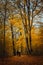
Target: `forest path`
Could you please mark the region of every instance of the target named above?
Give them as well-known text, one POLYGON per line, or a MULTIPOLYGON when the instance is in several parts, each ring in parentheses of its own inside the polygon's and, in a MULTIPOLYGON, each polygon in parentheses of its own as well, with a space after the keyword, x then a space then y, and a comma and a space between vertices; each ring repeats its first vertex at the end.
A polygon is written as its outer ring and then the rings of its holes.
POLYGON ((43 65, 43 56, 33 56, 29 55, 31 56, 23 55, 21 56, 16 56, 4 58, 0 58, 0 65, 43 65))

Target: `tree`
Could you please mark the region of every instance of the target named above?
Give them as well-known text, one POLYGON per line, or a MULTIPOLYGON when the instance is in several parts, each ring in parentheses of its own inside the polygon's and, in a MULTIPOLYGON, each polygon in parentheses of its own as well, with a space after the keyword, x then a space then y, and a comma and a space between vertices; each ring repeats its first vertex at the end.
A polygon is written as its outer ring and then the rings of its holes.
POLYGON ((38 0, 36 0, 34 1, 34 0, 32 0, 31 2, 27 0, 25 0, 21 2, 22 4, 20 4, 20 1, 18 0, 16 3, 17 4, 20 11, 21 17, 22 18, 22 22, 24 26, 24 30, 26 30, 27 33, 25 33, 25 36, 26 36, 26 44, 28 49, 28 54, 30 52, 31 53, 32 50, 32 44, 31 41, 33 40, 31 39, 31 29, 32 29, 32 25, 33 25, 33 19, 36 15, 38 15, 39 12, 41 11, 41 9, 40 10, 38 10, 38 12, 36 14, 34 12, 36 12, 37 11, 37 7, 40 7, 38 4, 40 4, 38 3, 38 0), (28 24, 27 24, 27 20, 26 17, 28 17, 28 24), (29 36, 27 37, 26 34, 29 36), (32 18, 32 20, 29 19, 32 18), (24 20, 25 20, 25 23, 24 23, 24 20), (25 24, 26 24, 26 27, 25 24), (31 7, 31 8, 30 7, 31 7), (35 15, 34 15, 35 14, 35 15))
MULTIPOLYGON (((5 47, 6 47, 5 37, 6 36, 5 33, 6 33, 6 29, 5 28, 6 28, 6 20, 8 24, 8 19, 11 13, 12 14, 12 11, 14 11, 15 8, 14 7, 11 2, 9 1, 8 0, 2 1, 2 3, 0 3, 0 8, 2 9, 0 10, 2 16, 3 16, 3 21, 4 21, 4 51, 3 51, 4 57, 6 55, 5 47), (1 5, 2 5, 2 6, 1 5), (11 7, 10 6, 11 6, 11 7), (10 7, 10 8, 9 8, 10 7)), ((12 44, 13 44, 13 51, 14 51, 14 35, 13 35, 13 27, 12 24, 10 23, 11 24, 11 33, 12 33, 12 44)))
MULTIPOLYGON (((15 27, 12 25, 16 23, 13 23, 13 21, 15 14, 19 14, 22 20, 22 26, 24 31, 26 44, 27 50, 28 55, 30 53, 31 55, 32 49, 32 43, 31 32, 34 21, 34 17, 39 14, 42 9, 43 6, 40 4, 42 0, 12 0, 14 1, 10 0, 9 1, 7 0, 2 0, 4 1, 0 1, 0 15, 1 15, 0 19, 0 23, 3 24, 1 30, 0 31, 3 30, 5 31, 3 31, 4 33, 3 32, 4 36, 4 39, 3 37, 4 41, 4 49, 3 53, 5 54, 6 53, 5 49, 6 45, 6 32, 8 29, 6 25, 7 22, 8 26, 10 26, 12 39, 13 51, 14 56, 16 53, 14 52, 16 52, 15 48, 14 35, 15 37, 14 33, 17 34, 14 30, 15 27), (9 21, 10 24, 8 24, 9 21), (4 29, 2 28, 4 27, 4 29), (4 25, 4 26, 3 26, 3 25, 4 25)), ((20 20, 20 22, 21 22, 21 21, 20 20)), ((8 40, 8 39, 7 38, 7 40, 8 40)))

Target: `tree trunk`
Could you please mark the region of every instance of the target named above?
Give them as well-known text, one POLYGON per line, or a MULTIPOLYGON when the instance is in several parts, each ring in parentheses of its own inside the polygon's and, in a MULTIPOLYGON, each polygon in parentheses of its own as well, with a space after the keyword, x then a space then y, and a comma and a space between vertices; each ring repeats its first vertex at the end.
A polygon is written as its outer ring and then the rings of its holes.
POLYGON ((5 11, 4 22, 4 47, 3 56, 6 56, 5 49, 5 28, 6 16, 6 10, 7 12, 6 8, 7 4, 7 0, 5 0, 5 9, 4 7, 5 11))
POLYGON ((28 27, 27 25, 28 31, 28 38, 29 50, 28 50, 31 55, 32 48, 31 41, 31 27, 30 16, 30 0, 27 0, 27 4, 28 16, 28 27))
MULTIPOLYGON (((25 29, 26 27, 26 33, 24 33, 28 35, 28 31, 27 24, 26 13, 26 9, 25 8, 26 4, 25 3, 24 7, 25 19, 24 17, 25 21, 25 25, 26 23, 25 29)), ((27 54, 29 54, 29 47, 28 40, 28 36, 26 36, 26 40, 27 50, 27 54)))
POLYGON ((12 38, 13 50, 13 54, 16 55, 15 47, 14 40, 13 28, 12 24, 11 23, 11 28, 12 38))

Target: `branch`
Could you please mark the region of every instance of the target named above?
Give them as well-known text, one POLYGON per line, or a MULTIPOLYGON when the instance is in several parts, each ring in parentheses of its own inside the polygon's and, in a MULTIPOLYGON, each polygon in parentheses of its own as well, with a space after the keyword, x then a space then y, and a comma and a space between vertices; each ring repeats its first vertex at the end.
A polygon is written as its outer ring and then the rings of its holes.
POLYGON ((41 9, 36 13, 37 14, 32 17, 34 17, 40 13, 43 8, 42 6, 41 9))

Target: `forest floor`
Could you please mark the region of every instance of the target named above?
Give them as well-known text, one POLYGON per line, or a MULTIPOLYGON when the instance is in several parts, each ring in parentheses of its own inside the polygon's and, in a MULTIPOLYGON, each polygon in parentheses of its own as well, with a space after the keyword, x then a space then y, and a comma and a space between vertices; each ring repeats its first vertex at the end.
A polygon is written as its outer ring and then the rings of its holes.
POLYGON ((33 56, 29 55, 31 56, 23 55, 21 56, 16 56, 3 58, 0 58, 0 65, 43 65, 43 56, 33 56))

